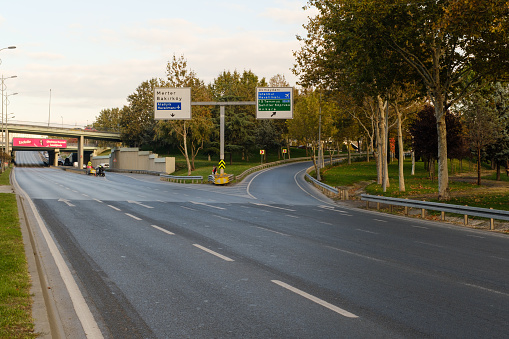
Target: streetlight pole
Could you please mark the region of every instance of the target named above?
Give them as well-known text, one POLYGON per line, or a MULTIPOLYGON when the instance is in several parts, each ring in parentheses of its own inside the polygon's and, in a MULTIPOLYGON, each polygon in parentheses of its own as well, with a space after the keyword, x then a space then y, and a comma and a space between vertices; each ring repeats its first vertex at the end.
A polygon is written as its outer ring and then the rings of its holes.
MULTIPOLYGON (((2 94, 1 98, 2 114, 1 118, 2 122, 2 135, 3 147, 4 147, 3 151, 5 152, 5 142, 3 124, 4 124, 3 111, 3 104, 4 96, 3 98, 4 84, 4 78, 2 74, 1 82, 1 86, 2 94)), ((0 172, 3 172, 4 167, 3 166, 3 157, 1 157, 0 162, 1 160, 0 168, 0 172)), ((1 48, 0 51, 1 51, 5 49, 14 49, 17 47, 15 46, 7 46, 9 47, 1 48)), ((1 59, 0 62, 1 64, 1 59)), ((12 76, 15 77, 17 76, 12 76)))
POLYGON ((7 135, 7 127, 8 109, 7 111, 8 103, 8 97, 11 96, 19 94, 17 92, 9 95, 5 94, 5 129, 4 148, 4 153, 7 153, 9 149, 8 145, 9 141, 7 135))
MULTIPOLYGON (((15 78, 18 76, 12 76, 4 78, 4 77, 2 74, 1 81, 1 98, 2 114, 1 118, 2 122, 2 149, 5 153, 5 146, 4 127, 4 122, 5 124, 4 115, 4 92, 5 86, 4 81, 7 79, 15 78)), ((7 106, 7 95, 5 99, 6 104, 7 106)), ((3 165, 2 163, 2 167, 3 169, 3 165)))

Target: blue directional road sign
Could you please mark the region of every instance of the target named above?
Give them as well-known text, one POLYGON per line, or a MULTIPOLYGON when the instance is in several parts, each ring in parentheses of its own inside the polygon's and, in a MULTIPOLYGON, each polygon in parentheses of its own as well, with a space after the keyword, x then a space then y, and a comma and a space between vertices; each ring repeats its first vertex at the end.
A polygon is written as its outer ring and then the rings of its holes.
POLYGON ((257 88, 257 89, 257 99, 256 103, 257 107, 257 119, 293 119, 293 87, 275 87, 257 88))
POLYGON ((191 88, 188 87, 184 88, 155 88, 154 93, 154 120, 187 120, 191 119, 191 88))

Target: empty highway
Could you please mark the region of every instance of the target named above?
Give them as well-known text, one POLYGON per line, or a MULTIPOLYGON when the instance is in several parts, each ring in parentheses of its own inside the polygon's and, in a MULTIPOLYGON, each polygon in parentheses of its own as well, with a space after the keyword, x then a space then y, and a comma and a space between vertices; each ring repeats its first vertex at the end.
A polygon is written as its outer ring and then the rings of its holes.
POLYGON ((152 176, 107 173, 105 178, 81 175, 50 168, 15 168, 15 179, 37 210, 43 225, 31 225, 35 228, 47 228, 92 316, 92 321, 82 310, 63 298, 55 301, 61 309, 72 309, 78 320, 71 319, 63 325, 67 335, 82 338, 92 328, 106 338, 387 338, 434 337, 451 338, 508 337, 509 285, 509 238, 505 235, 348 208, 326 198, 304 181, 303 174, 310 163, 296 163, 254 173, 239 184, 227 187, 169 183, 152 176))

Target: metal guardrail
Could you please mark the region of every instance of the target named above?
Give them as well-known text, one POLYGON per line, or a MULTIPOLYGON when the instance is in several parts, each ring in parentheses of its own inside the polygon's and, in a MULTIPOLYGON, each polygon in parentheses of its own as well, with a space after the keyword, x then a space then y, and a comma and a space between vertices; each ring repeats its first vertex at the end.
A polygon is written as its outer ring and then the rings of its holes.
POLYGON ((339 192, 337 188, 331 186, 321 182, 311 176, 307 173, 305 175, 307 179, 308 179, 315 184, 333 193, 338 194, 339 192))
POLYGON ((445 212, 464 215, 464 221, 465 225, 468 224, 468 216, 476 216, 490 219, 491 229, 494 229, 493 219, 509 221, 509 211, 484 208, 449 204, 440 203, 434 202, 413 200, 407 199, 387 197, 362 194, 360 199, 367 202, 367 208, 369 208, 369 202, 373 202, 377 203, 377 210, 380 203, 398 206, 405 206, 405 214, 408 214, 408 207, 421 209, 421 214, 423 218, 425 214, 425 210, 433 210, 442 212, 442 220, 445 220, 445 212))
POLYGON ((195 183, 195 181, 201 183, 203 183, 203 176, 176 176, 172 175, 160 174, 161 181, 162 180, 166 180, 171 182, 175 182, 179 183, 184 182, 191 180, 191 183, 195 183))

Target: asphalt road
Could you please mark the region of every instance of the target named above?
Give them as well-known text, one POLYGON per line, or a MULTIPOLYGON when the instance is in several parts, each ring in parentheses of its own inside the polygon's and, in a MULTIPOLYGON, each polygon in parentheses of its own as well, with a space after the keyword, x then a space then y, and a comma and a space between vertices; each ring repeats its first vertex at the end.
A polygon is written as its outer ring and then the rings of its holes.
POLYGON ((106 178, 80 175, 49 168, 15 168, 15 179, 31 198, 63 254, 104 337, 119 338, 393 338, 401 337, 496 338, 509 337, 509 238, 504 235, 348 208, 329 201, 302 179, 307 163, 296 163, 252 174, 240 184, 229 187, 168 183, 151 176, 106 173, 106 178))

